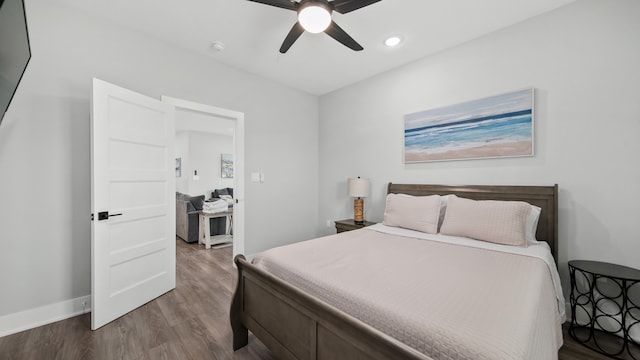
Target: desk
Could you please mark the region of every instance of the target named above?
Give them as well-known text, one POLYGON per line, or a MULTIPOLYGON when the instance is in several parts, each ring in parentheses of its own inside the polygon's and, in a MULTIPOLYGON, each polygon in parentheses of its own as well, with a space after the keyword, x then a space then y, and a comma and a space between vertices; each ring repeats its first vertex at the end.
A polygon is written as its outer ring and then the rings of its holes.
POLYGON ((629 333, 640 334, 640 270, 623 266, 602 262, 578 260, 573 260, 568 263, 571 281, 570 305, 572 318, 569 330, 571 337, 588 348, 611 357, 640 359, 640 344, 631 337, 629 333))
POLYGON ((232 228, 233 210, 221 212, 211 213, 199 211, 199 229, 198 244, 204 244, 206 249, 210 249, 212 245, 228 244, 233 242, 233 235, 231 235, 232 228), (226 234, 211 236, 210 233, 210 223, 209 219, 214 218, 218 218, 221 217, 227 217, 227 225, 226 234))

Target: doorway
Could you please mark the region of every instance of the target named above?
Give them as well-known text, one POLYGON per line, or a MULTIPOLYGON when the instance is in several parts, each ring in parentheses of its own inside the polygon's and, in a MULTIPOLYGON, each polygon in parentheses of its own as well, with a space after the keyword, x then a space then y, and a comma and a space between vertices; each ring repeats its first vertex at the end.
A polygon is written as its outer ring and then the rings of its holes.
MULTIPOLYGON (((177 113, 189 114, 189 130, 211 132, 213 128, 215 132, 225 133, 233 137, 233 176, 232 182, 234 202, 233 211, 233 256, 244 253, 244 129, 244 114, 239 112, 166 96, 162 96, 162 101, 174 106, 177 113)), ((200 176, 196 170, 190 169, 193 173, 189 172, 184 174, 181 181, 196 184, 200 176)), ((178 186, 184 185, 177 181, 178 186)))

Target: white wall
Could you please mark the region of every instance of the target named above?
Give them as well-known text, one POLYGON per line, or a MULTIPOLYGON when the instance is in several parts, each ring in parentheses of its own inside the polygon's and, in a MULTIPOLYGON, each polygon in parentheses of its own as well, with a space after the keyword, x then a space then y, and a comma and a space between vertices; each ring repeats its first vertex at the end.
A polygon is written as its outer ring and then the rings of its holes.
POLYGON ((34 313, 33 309, 60 304, 76 309, 75 300, 90 294, 90 211, 89 102, 91 78, 96 77, 156 98, 165 95, 243 112, 245 116, 246 173, 259 170, 265 173, 266 182, 262 184, 246 182, 246 253, 254 253, 273 246, 313 237, 318 216, 317 180, 318 170, 318 101, 316 97, 222 65, 211 59, 197 56, 49 0, 28 0, 26 4, 33 58, 0 129, 0 288, 0 334, 7 331, 5 319, 10 318, 19 323, 24 311, 34 313))
POLYGON ((183 176, 189 184, 185 192, 193 196, 200 195, 206 195, 206 198, 210 198, 212 190, 222 188, 233 187, 233 179, 223 179, 221 176, 221 154, 233 154, 233 137, 217 134, 213 134, 201 132, 188 132, 188 166, 183 168, 183 176), (194 179, 194 170, 197 170, 199 180, 194 179))
POLYGON ((184 169, 188 166, 189 152, 189 131, 182 131, 177 133, 175 137, 175 157, 180 159, 180 164, 181 172, 179 177, 176 177, 176 191, 187 194, 188 192, 188 186, 187 173, 184 169))
POLYGON ((353 217, 352 200, 345 195, 347 177, 359 176, 371 178, 372 194, 365 202, 366 220, 382 221, 386 183, 485 184, 559 184, 559 265, 565 288, 568 282, 567 261, 571 259, 595 259, 640 268, 640 245, 637 228, 640 193, 640 20, 640 2, 633 0, 600 1, 584 0, 321 97, 320 114, 320 233, 332 233, 334 229, 324 227, 324 221, 353 217), (535 122, 535 157, 403 164, 402 155, 404 114, 498 94, 528 87, 536 87, 535 122))

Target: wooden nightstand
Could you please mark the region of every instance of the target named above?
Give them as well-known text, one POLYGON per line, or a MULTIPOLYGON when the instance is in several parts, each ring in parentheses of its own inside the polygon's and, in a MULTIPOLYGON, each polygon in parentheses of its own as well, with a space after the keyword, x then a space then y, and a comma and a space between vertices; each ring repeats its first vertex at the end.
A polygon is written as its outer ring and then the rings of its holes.
POLYGON ((365 221, 364 224, 356 224, 353 219, 344 219, 346 220, 341 220, 335 221, 335 225, 337 233, 339 233, 347 231, 359 229, 364 227, 369 226, 376 224, 377 223, 373 222, 365 221))

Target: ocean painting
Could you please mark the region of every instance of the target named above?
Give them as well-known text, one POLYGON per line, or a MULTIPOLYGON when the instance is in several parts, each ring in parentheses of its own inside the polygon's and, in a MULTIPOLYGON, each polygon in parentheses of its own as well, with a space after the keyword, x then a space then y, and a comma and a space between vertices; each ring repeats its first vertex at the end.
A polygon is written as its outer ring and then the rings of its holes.
POLYGON ((404 120, 404 163, 503 157, 530 156, 534 155, 533 120, 533 99, 534 89, 525 89, 491 97, 405 115, 404 120))

